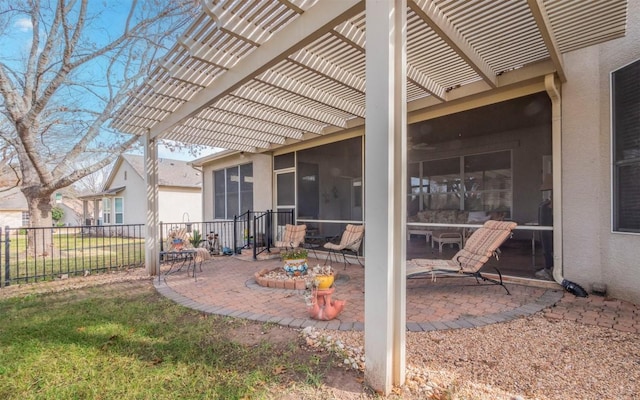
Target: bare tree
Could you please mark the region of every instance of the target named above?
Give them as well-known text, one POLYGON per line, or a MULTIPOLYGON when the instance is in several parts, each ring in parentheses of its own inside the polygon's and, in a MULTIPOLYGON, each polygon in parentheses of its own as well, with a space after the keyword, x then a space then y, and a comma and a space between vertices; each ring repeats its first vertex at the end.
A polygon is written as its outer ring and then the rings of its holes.
POLYGON ((197 6, 195 0, 136 0, 117 2, 78 0, 16 0, 0 2, 0 128, 0 146, 11 150, 19 166, 19 187, 28 201, 31 226, 51 226, 51 194, 108 165, 120 154, 138 142, 138 137, 122 134, 109 128, 109 122, 130 93, 164 52, 165 43, 173 43, 176 33, 188 20, 197 6))

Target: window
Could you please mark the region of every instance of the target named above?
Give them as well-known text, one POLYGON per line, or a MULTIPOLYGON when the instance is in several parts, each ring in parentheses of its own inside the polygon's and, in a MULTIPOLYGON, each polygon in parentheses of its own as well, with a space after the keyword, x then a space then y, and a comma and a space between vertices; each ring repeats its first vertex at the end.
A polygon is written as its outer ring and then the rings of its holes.
POLYGON ((29 225, 30 219, 30 215, 28 211, 23 211, 22 214, 22 227, 28 227, 29 225))
POLYGON ((102 200, 103 210, 103 224, 110 224, 111 222, 111 199, 109 198, 105 198, 102 200))
POLYGON ((613 230, 621 232, 633 232, 640 233, 640 60, 612 73, 612 101, 613 165, 613 230))
POLYGON ((253 168, 251 163, 219 170, 213 172, 214 202, 214 217, 217 219, 231 219, 236 216, 253 208, 253 168))
POLYGON ((114 199, 115 217, 115 224, 123 224, 123 200, 122 196, 114 199))
POLYGON ((408 215, 413 215, 419 210, 454 210, 477 211, 502 211, 509 217, 512 206, 512 185, 511 152, 507 151, 497 152, 427 161, 408 165, 408 215))

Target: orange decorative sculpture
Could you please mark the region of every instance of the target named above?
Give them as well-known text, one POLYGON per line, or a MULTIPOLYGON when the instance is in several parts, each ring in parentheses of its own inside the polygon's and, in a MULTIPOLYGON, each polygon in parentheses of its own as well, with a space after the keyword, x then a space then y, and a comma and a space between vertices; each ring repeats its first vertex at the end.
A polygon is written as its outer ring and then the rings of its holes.
POLYGON ((332 300, 331 297, 336 288, 329 288, 327 289, 314 289, 312 293, 312 299, 311 303, 308 307, 308 311, 311 318, 318 320, 331 320, 337 317, 343 309, 346 302, 345 300, 332 300))

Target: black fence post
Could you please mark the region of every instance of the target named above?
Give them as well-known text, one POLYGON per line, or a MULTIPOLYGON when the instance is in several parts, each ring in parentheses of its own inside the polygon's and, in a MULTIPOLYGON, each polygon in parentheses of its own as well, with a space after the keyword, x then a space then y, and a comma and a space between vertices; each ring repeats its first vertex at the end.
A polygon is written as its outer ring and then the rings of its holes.
POLYGON ((163 226, 163 222, 161 221, 159 222, 160 238, 160 250, 161 252, 164 251, 164 240, 163 235, 164 231, 163 226))
POLYGON ((267 252, 271 253, 270 252, 270 250, 273 244, 273 211, 271 210, 267 210, 267 214, 265 232, 266 236, 265 240, 265 244, 267 248, 267 252))
POLYGON ((237 223, 238 218, 235 214, 234 216, 233 231, 233 253, 236 254, 237 254, 237 223))
POLYGON ((4 286, 9 286, 10 284, 10 230, 9 226, 6 226, 5 229, 5 242, 4 240, 5 246, 5 275, 4 286))
POLYGON ((257 227, 257 219, 256 215, 253 215, 253 236, 254 234, 253 243, 253 259, 256 260, 257 258, 257 234, 258 230, 256 229, 257 227))
MULTIPOLYGON (((249 210, 247 210, 246 215, 245 225, 246 239, 244 245, 243 243, 243 248, 246 247, 250 247, 252 242, 252 236, 251 227, 252 223, 251 219, 253 213, 249 210)), ((255 248, 255 236, 253 239, 253 245, 255 248)), ((255 232, 252 233, 255 234, 255 232)))

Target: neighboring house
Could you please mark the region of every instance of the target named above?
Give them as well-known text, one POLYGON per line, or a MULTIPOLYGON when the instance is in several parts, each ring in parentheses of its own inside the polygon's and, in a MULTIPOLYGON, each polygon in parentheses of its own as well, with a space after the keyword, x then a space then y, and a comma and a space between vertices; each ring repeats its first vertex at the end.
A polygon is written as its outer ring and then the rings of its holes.
POLYGON ((4 192, 0 192, 0 228, 4 229, 7 225, 12 228, 25 227, 29 226, 29 216, 28 205, 26 199, 19 188, 16 187, 4 192))
MULTIPOLYGON (((20 189, 16 187, 4 192, 0 192, 0 227, 10 226, 11 228, 24 227, 29 227, 29 213, 27 201, 20 189)), ((64 190, 55 193, 51 198, 53 207, 59 207, 63 212, 63 217, 59 224, 66 226, 81 226, 82 207, 81 203, 78 199, 65 195, 64 190)))
MULTIPOLYGON (((146 188, 143 156, 126 154, 118 158, 104 184, 102 192, 81 197, 87 210, 90 201, 94 203, 94 209, 99 211, 93 214, 87 211, 84 219, 88 225, 103 225, 146 224, 146 188)), ((202 212, 201 189, 202 181, 201 172, 183 161, 170 159, 158 159, 159 175, 159 213, 161 221, 167 223, 188 221, 197 222, 202 220, 202 212)))

